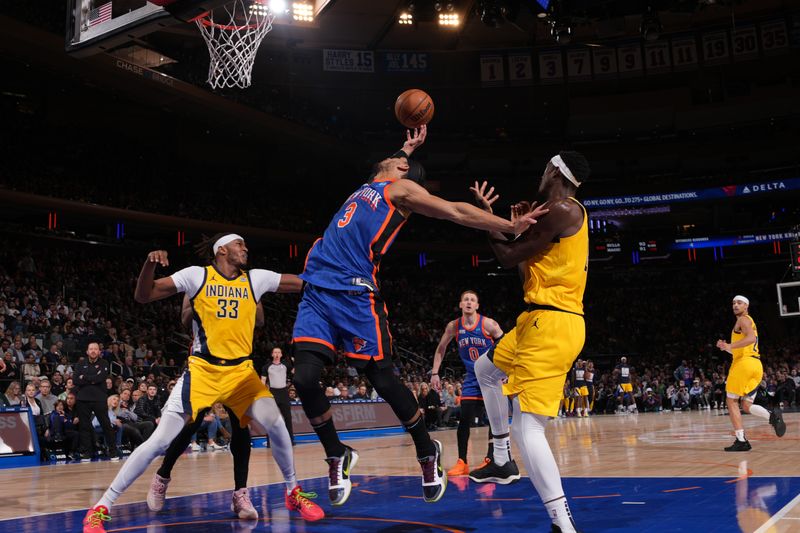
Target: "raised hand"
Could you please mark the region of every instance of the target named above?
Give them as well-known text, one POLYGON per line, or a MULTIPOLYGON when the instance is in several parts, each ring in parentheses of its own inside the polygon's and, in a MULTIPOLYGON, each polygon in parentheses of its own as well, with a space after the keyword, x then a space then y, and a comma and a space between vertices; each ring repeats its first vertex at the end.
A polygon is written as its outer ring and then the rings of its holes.
POLYGON ((512 205, 511 210, 511 221, 514 226, 514 232, 517 236, 525 232, 530 226, 537 223, 540 217, 549 212, 544 204, 537 207, 535 202, 532 204, 526 201, 512 205))
POLYGON ((427 135, 427 125, 423 125, 413 130, 413 135, 411 130, 406 130, 406 140, 403 146, 402 150, 410 156, 413 151, 424 143, 427 135))
POLYGON ((490 213, 493 213, 492 206, 500 196, 494 193, 495 189, 493 186, 486 190, 488 186, 488 182, 484 180, 480 187, 477 181, 475 181, 474 186, 468 189, 473 192, 474 197, 479 204, 481 208, 490 213))
POLYGON ((169 265, 168 252, 164 250, 157 250, 149 253, 147 259, 148 263, 159 263, 161 266, 166 267, 169 265))

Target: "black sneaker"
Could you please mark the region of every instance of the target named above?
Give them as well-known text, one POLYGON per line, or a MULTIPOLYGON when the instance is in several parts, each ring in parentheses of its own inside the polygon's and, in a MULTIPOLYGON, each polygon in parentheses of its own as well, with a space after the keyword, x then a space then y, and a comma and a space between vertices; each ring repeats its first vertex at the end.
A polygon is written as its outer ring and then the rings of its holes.
POLYGON ((490 457, 490 461, 486 463, 481 467, 474 470, 469 473, 469 478, 478 483, 494 483, 506 485, 516 482, 521 478, 520 473, 515 461, 511 460, 499 467, 490 457))
POLYGON ((737 438, 732 445, 728 447, 724 448, 724 451, 729 452, 738 452, 751 451, 751 446, 748 440, 743 441, 739 441, 737 438))
POLYGON ((428 503, 433 503, 439 501, 445 493, 447 482, 447 476, 444 470, 443 471, 441 454, 442 446, 438 440, 433 440, 435 448, 435 454, 419 460, 420 465, 423 473, 422 481, 424 501, 428 503))
POLYGON ((345 452, 342 456, 336 457, 330 457, 325 460, 329 466, 329 497, 332 505, 337 506, 343 505, 347 500, 351 492, 352 485, 350 479, 351 470, 357 463, 359 457, 355 450, 348 446, 345 446, 345 452))
POLYGON ((783 419, 782 415, 782 411, 779 407, 775 407, 770 415, 769 423, 774 427, 775 432, 778 437, 782 437, 786 431, 786 425, 783 419))

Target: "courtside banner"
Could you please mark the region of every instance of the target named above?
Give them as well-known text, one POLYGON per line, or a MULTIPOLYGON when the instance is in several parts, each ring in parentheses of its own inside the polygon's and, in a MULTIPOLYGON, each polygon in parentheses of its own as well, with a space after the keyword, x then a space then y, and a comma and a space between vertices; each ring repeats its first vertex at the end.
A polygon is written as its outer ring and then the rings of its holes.
POLYGON ((725 186, 706 189, 690 190, 677 192, 634 195, 617 197, 589 198, 582 200, 583 205, 590 209, 626 206, 636 206, 658 204, 664 204, 693 201, 704 201, 736 197, 744 197, 766 193, 783 192, 791 190, 800 190, 800 177, 781 180, 725 186))
POLYGON ((0 457, 12 454, 29 454, 35 452, 31 429, 28 422, 28 411, 0 411, 0 457))
MULTIPOLYGON (((401 425, 388 403, 381 401, 354 401, 338 402, 332 401, 331 406, 336 429, 341 431, 391 427, 401 425)), ((301 405, 291 405, 293 430, 295 434, 301 434, 314 433, 301 405)))

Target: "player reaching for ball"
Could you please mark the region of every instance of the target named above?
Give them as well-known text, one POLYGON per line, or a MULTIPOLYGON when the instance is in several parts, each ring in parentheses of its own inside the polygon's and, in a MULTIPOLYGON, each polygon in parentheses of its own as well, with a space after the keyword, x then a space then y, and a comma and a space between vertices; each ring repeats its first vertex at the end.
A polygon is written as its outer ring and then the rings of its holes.
POLYGON ((329 496, 333 505, 344 505, 351 492, 350 475, 358 460, 357 452, 341 442, 335 428, 330 405, 319 383, 324 366, 336 363, 337 350, 342 349, 350 364, 366 375, 378 393, 390 406, 413 440, 422 472, 423 497, 426 502, 437 502, 444 494, 447 478, 441 464, 441 443, 431 440, 411 391, 402 385, 392 369, 392 341, 388 326, 386 306, 383 301, 377 276, 381 260, 412 213, 448 220, 467 227, 518 234, 523 232, 548 210, 539 208, 509 221, 464 202, 450 202, 430 194, 423 186, 425 175, 422 165, 410 159, 411 154, 426 140, 427 129, 424 125, 412 133, 407 131, 407 139, 401 150, 376 164, 369 179, 349 196, 332 219, 323 236, 315 242, 307 256, 305 270, 300 276, 306 283, 294 328, 295 358, 294 385, 301 400, 303 409, 324 448, 329 469, 329 496))

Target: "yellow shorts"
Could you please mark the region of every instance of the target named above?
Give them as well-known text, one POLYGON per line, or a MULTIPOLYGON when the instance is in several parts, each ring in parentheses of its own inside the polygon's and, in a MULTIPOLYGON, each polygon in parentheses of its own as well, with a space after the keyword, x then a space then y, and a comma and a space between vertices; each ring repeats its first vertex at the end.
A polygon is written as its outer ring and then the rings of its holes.
POLYGON ((588 397, 589 393, 588 392, 588 387, 586 386, 582 386, 580 387, 576 387, 579 396, 584 397, 588 397))
POLYGON ((621 383, 620 386, 623 392, 625 392, 629 393, 633 391, 631 383, 621 383))
POLYGON ((726 392, 740 397, 751 396, 755 393, 762 379, 763 373, 763 367, 760 359, 753 357, 744 357, 733 361, 726 382, 726 392))
POLYGON ((553 417, 557 416, 559 405, 563 396, 566 376, 583 347, 585 339, 585 324, 582 316, 564 312, 545 310, 525 311, 517 317, 516 327, 504 336, 494 349, 494 364, 508 375, 508 383, 503 386, 503 393, 510 396, 518 395, 522 411, 553 417))
POLYGON ((260 398, 273 396, 262 382, 254 369, 252 361, 248 360, 238 365, 232 366, 213 365, 197 357, 190 357, 188 369, 178 381, 164 408, 172 407, 175 411, 190 415, 192 420, 196 419, 199 412, 217 402, 229 407, 240 420, 241 427, 245 427, 250 420, 245 414, 251 405, 260 398))

